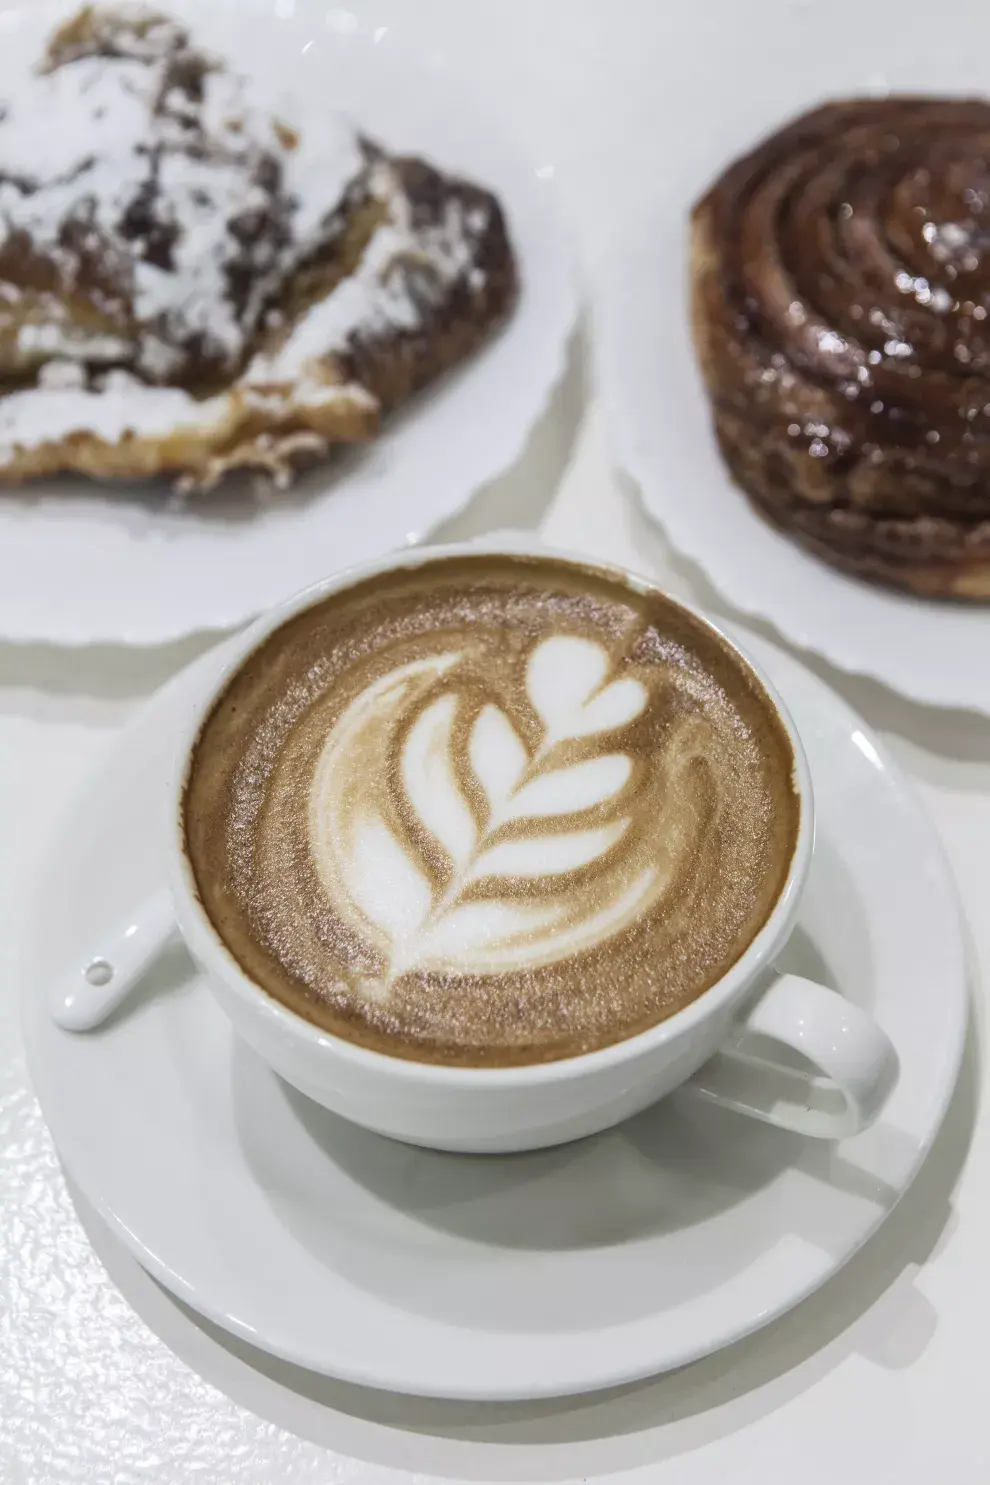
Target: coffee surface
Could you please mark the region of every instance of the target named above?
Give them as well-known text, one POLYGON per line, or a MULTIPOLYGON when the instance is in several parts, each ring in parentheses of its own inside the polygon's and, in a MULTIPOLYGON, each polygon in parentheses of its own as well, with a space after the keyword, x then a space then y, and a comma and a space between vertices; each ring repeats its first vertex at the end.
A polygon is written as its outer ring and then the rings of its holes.
POLYGON ((698 997, 737 959, 767 919, 785 882, 800 822, 790 742, 759 683, 716 636, 657 593, 638 594, 617 578, 551 559, 481 555, 428 562, 359 584, 285 623, 246 661, 215 706, 197 741, 185 796, 186 844, 204 907, 234 957, 264 990, 318 1026, 377 1051, 425 1061, 499 1066, 551 1060, 593 1050, 646 1029, 698 997))

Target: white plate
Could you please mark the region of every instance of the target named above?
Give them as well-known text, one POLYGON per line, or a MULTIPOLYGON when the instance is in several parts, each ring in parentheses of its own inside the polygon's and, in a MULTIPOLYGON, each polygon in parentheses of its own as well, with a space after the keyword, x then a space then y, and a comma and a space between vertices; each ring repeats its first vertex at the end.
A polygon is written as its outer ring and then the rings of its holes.
POLYGON ((672 123, 655 172, 644 181, 642 217, 617 235, 596 284, 595 322, 598 368, 616 459, 638 483, 647 508, 682 554, 698 563, 737 611, 767 619, 790 642, 815 651, 846 671, 873 676, 918 702, 990 712, 990 609, 926 602, 868 586, 821 563, 764 522, 730 480, 712 438, 707 399, 698 374, 688 326, 687 228, 689 207, 730 159, 789 117, 831 95, 914 90, 985 94, 990 12, 970 7, 933 26, 921 11, 835 0, 826 13, 808 0, 762 0, 758 25, 748 6, 712 1, 700 25, 686 12, 677 20, 679 51, 666 105, 672 123), (688 138, 676 126, 681 114, 691 117, 688 138))
POLYGON ((61 1155, 91 1204, 154 1276, 199 1312, 275 1355, 342 1379, 401 1392, 479 1400, 552 1396, 605 1387, 677 1366, 738 1339, 792 1306, 834 1274, 884 1219, 919 1167, 939 1125, 956 1078, 966 1017, 964 966, 956 901, 937 839, 911 788, 862 721, 794 660, 753 637, 746 641, 779 686, 805 739, 819 804, 819 844, 798 930, 786 954, 791 966, 824 976, 877 1015, 898 1046, 902 1078, 880 1125, 834 1149, 676 1098, 608 1134, 554 1151, 504 1158, 443 1156, 395 1144, 347 1125, 292 1093, 234 1037, 179 946, 164 960, 143 994, 101 1032, 80 1038, 56 1029, 45 1009, 48 989, 103 924, 160 880, 156 815, 182 698, 223 655, 215 651, 170 685, 125 729, 57 834, 24 930, 24 1027, 32 1080, 61 1155))
MULTIPOLYGON (((521 302, 502 334, 393 420, 370 448, 352 453, 337 472, 315 469, 291 492, 261 504, 246 483, 180 509, 170 509, 164 483, 150 492, 69 481, 32 483, 21 492, 0 492, 0 637, 21 641, 161 643, 198 629, 230 628, 321 575, 422 538, 515 461, 561 373, 577 311, 568 244, 554 211, 551 185, 518 153, 471 87, 401 42, 392 27, 372 30, 347 10, 255 0, 166 0, 165 9, 188 20, 196 38, 272 87, 317 91, 319 99, 350 114, 366 132, 405 153, 420 153, 495 190, 506 211, 522 279, 521 302)), ((0 97, 5 69, 30 66, 57 15, 79 8, 73 0, 0 12, 0 97)))

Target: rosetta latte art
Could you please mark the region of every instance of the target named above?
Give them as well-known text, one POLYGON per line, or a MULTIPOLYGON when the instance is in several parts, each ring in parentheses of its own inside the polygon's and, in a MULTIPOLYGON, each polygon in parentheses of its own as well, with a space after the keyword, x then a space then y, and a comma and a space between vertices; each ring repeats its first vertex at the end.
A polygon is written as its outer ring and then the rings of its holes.
POLYGON ((668 600, 578 564, 483 554, 425 561, 409 570, 372 577, 303 611, 268 637, 235 674, 204 726, 194 754, 185 803, 187 845, 203 903, 220 936, 247 973, 276 1000, 322 1029, 379 1053, 466 1066, 501 1066, 557 1059, 606 1045, 669 1016, 714 983, 763 925, 786 878, 798 817, 789 740, 766 696, 723 640, 668 600))
POLYGON ((660 864, 623 849, 630 824, 627 793, 634 762, 619 746, 564 764, 557 762, 566 745, 607 735, 610 741, 647 706, 647 690, 635 677, 607 680, 609 656, 597 643, 575 637, 548 638, 530 654, 525 688, 545 734, 532 756, 503 710, 489 701, 479 707, 466 729, 455 729, 460 709, 466 705, 454 682, 420 710, 404 733, 395 783, 425 832, 442 849, 446 870, 431 870, 428 855, 416 860, 389 829, 376 781, 385 771, 384 755, 424 691, 457 665, 458 654, 443 654, 406 665, 375 682, 354 701, 331 732, 316 770, 310 803, 310 836, 315 861, 329 895, 356 933, 370 936, 388 967, 382 980, 368 982, 369 993, 386 993, 391 979, 410 970, 446 968, 469 973, 525 968, 570 956, 634 920, 663 884, 660 864), (458 781, 468 769, 483 800, 483 817, 477 819, 458 781), (591 894, 569 882, 573 873, 595 868, 591 894), (460 736, 465 756, 455 756, 460 736))

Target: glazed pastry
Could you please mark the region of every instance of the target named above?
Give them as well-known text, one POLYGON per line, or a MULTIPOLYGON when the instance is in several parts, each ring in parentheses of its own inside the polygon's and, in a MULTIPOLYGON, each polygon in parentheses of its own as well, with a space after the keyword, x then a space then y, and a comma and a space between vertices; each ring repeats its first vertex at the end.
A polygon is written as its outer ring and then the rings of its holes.
POLYGON ((734 477, 765 516, 812 552, 847 571, 923 595, 990 600, 990 103, 960 99, 890 98, 830 103, 793 122, 727 169, 693 211, 693 330, 722 452, 734 477))
POLYGON ((256 468, 287 484, 300 464, 324 456, 333 445, 370 439, 386 414, 477 346, 512 308, 516 292, 516 270, 501 210, 493 195, 415 159, 391 158, 330 109, 307 127, 272 118, 252 101, 249 85, 193 46, 182 27, 142 7, 87 8, 56 34, 36 73, 0 83, 0 481, 73 470, 99 478, 174 475, 188 488, 209 488, 231 469, 256 468))

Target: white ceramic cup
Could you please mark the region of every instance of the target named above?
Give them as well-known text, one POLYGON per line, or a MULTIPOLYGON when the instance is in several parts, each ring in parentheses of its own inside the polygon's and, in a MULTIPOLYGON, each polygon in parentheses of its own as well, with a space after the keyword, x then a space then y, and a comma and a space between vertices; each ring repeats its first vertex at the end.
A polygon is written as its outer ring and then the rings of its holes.
MULTIPOLYGON (((799 832, 787 881, 765 926, 728 972, 693 1002, 646 1031, 593 1052, 549 1063, 505 1068, 453 1067, 389 1056, 345 1041, 301 1018, 255 984, 233 958, 202 907, 184 846, 181 800, 194 743, 215 701, 240 666, 271 633, 297 613, 371 575, 483 550, 568 558, 568 554, 512 543, 414 549, 327 579, 275 608, 240 637, 212 685, 192 703, 180 741, 168 794, 168 890, 139 908, 55 994, 52 1013, 74 1031, 94 1025, 118 1003, 175 924, 236 1031, 283 1079, 331 1111, 386 1136, 427 1147, 464 1152, 509 1152, 549 1146, 588 1135, 616 1124, 677 1089, 805 1135, 835 1140, 854 1134, 875 1120, 896 1081, 898 1064, 890 1039, 870 1017, 833 991, 807 979, 774 971, 774 960, 791 932, 812 859, 814 834, 812 789, 804 750, 786 709, 761 669, 726 639, 761 683, 792 741, 800 809, 799 832)), ((639 590, 655 587, 649 580, 603 566, 608 575, 639 590)))

